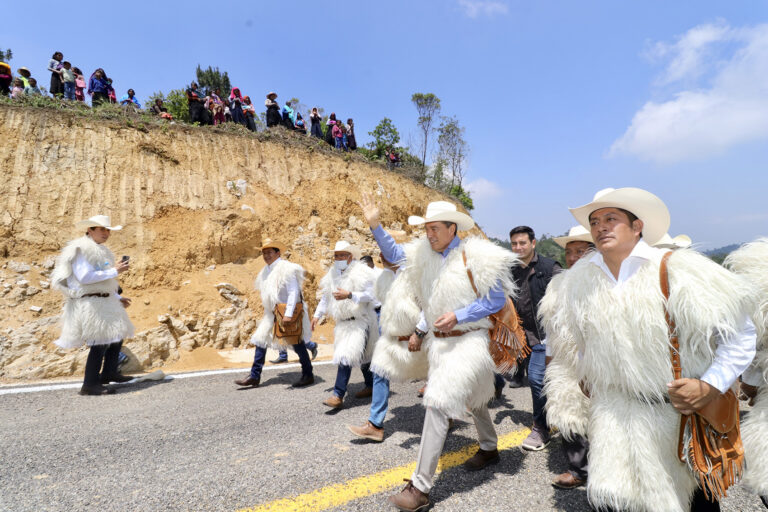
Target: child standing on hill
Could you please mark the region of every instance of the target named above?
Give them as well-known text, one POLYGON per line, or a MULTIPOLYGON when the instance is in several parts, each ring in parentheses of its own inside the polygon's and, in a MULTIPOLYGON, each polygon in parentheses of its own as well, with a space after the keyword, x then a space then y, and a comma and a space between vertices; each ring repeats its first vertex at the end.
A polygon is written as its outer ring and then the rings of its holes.
POLYGON ((340 150, 344 150, 344 143, 343 139, 344 135, 344 131, 341 127, 339 122, 335 122, 332 127, 332 134, 334 138, 335 142, 335 148, 340 150))
POLYGON ((34 96, 36 95, 41 96, 42 92, 37 85, 37 81, 33 78, 28 78, 29 86, 24 89, 24 95, 29 96, 34 96))
POLYGON ((11 96, 12 99, 17 99, 24 96, 24 84, 21 78, 16 78, 14 81, 11 96))
POLYGON ((61 76, 61 80, 63 84, 63 91, 64 99, 74 101, 75 99, 75 74, 71 67, 71 63, 67 61, 62 62, 61 76))
POLYGON ((86 85, 86 83, 82 72, 78 67, 72 68, 75 75, 75 97, 77 101, 85 102, 84 90, 86 85))
POLYGON ((52 96, 59 98, 63 95, 64 89, 61 74, 63 55, 62 53, 57 51, 52 56, 48 64, 48 69, 51 73, 50 92, 52 96))

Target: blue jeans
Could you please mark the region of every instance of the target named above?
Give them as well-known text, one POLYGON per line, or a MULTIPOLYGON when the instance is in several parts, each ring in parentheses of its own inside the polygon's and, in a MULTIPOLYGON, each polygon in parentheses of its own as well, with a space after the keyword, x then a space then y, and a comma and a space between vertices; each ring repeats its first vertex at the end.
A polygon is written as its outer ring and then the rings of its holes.
POLYGON ((546 397, 543 392, 545 368, 546 350, 545 345, 539 344, 533 346, 528 367, 528 375, 532 398, 534 425, 542 429, 548 430, 548 426, 545 413, 546 397))
POLYGON ((64 99, 75 101, 75 82, 64 82, 63 85, 64 95, 64 99))
MULTIPOLYGON (((339 364, 337 371, 337 375, 334 388, 334 393, 337 397, 342 398, 345 396, 349 380, 351 376, 352 367, 347 365, 339 364)), ((373 375, 369 368, 370 368, 370 363, 366 363, 361 366, 361 370, 363 374, 365 385, 367 387, 373 387, 373 375)))
POLYGON ((373 387, 372 400, 370 412, 369 422, 377 428, 382 428, 383 424, 388 408, 388 401, 390 390, 390 385, 389 380, 373 372, 373 387))
MULTIPOLYGON (((313 375, 313 371, 311 362, 306 345, 303 342, 298 344, 292 345, 292 349, 297 353, 302 370, 302 376, 305 377, 313 375)), ((253 365, 251 369, 250 376, 255 379, 260 379, 261 374, 266 358, 267 348, 257 347, 256 346, 253 365)))
MULTIPOLYGON (((310 342, 305 342, 306 349, 308 350, 312 350, 317 348, 317 343, 312 341, 308 341, 310 342)), ((287 350, 280 350, 279 353, 279 359, 283 360, 287 360, 287 350)))

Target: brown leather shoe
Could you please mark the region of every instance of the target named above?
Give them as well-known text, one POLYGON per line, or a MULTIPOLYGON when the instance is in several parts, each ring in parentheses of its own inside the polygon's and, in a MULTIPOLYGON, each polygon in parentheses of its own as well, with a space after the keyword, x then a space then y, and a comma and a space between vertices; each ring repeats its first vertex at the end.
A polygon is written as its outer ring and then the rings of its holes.
POLYGON ((337 409, 341 408, 343 404, 343 400, 339 397, 334 394, 324 401, 323 404, 327 406, 332 408, 337 409))
POLYGON ((347 428, 354 434, 359 437, 371 440, 377 442, 382 442, 384 438, 384 433, 383 428, 377 428, 368 421, 364 426, 354 426, 348 425, 347 428))
POLYGON ((429 495, 422 492, 413 486, 411 480, 406 479, 407 485, 401 492, 388 498, 388 501, 394 505, 399 510, 405 512, 416 512, 428 509, 430 504, 429 499, 429 495))
POLYGON ((247 378, 234 381, 235 384, 242 387, 258 387, 260 383, 260 379, 255 379, 249 376, 247 378))
POLYGON ((367 398, 372 396, 372 388, 370 387, 366 387, 354 394, 355 398, 367 398))
POLYGON ((463 464, 464 468, 470 471, 475 471, 480 470, 490 465, 498 463, 500 459, 497 448, 491 451, 486 451, 482 449, 478 449, 477 453, 469 459, 463 464))
POLYGON ((559 475, 553 479, 552 484, 555 487, 563 489, 573 489, 582 486, 586 484, 586 480, 581 479, 576 477, 569 472, 566 472, 559 475))

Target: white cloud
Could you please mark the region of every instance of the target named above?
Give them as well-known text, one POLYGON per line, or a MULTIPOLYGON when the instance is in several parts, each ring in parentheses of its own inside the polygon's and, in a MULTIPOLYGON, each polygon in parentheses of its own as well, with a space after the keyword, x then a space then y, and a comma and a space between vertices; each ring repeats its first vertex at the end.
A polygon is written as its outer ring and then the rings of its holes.
POLYGON ((465 183, 463 188, 469 192, 476 206, 480 202, 481 202, 499 197, 504 194, 503 188, 498 184, 481 177, 465 183))
POLYGON ((458 0, 458 3, 466 16, 473 19, 482 16, 504 15, 508 13, 508 7, 506 3, 500 1, 490 0, 458 0))
POLYGON ((610 147, 609 156, 628 155, 661 163, 701 159, 724 152, 740 144, 768 138, 768 25, 736 29, 720 23, 695 27, 682 36, 673 45, 657 44, 654 48, 655 56, 669 59, 669 64, 657 80, 659 84, 689 83, 689 88, 672 93, 672 98, 666 101, 648 101, 634 116, 628 130, 610 147), (711 76, 705 85, 701 83, 708 72, 711 76))

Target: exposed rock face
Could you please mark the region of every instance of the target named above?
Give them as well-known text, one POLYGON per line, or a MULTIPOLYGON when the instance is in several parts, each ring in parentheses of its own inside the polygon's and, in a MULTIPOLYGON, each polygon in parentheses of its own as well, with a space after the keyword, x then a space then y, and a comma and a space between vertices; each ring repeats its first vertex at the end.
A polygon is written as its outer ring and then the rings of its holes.
POLYGON ((403 224, 409 214, 421 213, 427 202, 445 198, 441 194, 373 165, 307 147, 176 126, 142 131, 113 123, 80 118, 66 113, 0 106, 0 289, 0 377, 7 379, 55 377, 81 373, 86 350, 60 350, 52 343, 58 336, 57 317, 63 298, 50 288, 49 277, 56 254, 68 240, 80 235, 72 228, 75 221, 98 214, 110 215, 113 223, 125 226, 106 243, 118 257, 130 254, 131 270, 119 276, 124 296, 134 299, 129 313, 138 334, 125 342, 132 370, 148 369, 178 357, 179 351, 204 346, 218 348, 244 346, 262 313, 260 296, 253 289, 253 280, 263 265, 259 249, 263 238, 281 239, 289 248, 289 258, 308 269, 303 297, 313 310, 317 283, 330 263, 333 243, 342 237, 360 245, 366 254, 379 254, 356 202, 362 190, 373 191, 382 199, 382 223, 406 238, 415 235, 403 224), (216 288, 220 282, 232 287, 216 288))

